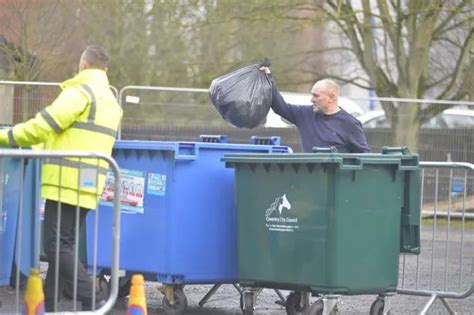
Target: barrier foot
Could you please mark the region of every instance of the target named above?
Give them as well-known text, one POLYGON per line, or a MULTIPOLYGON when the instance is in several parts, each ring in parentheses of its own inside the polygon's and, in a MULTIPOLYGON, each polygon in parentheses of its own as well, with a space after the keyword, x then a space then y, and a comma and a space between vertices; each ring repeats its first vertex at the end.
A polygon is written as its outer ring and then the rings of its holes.
POLYGON ((131 283, 129 299, 127 313, 127 315, 147 315, 147 307, 145 290, 144 285, 144 277, 140 274, 136 274, 138 275, 133 275, 131 283))
POLYGON ((44 303, 44 294, 43 290, 42 281, 39 275, 39 269, 31 269, 31 273, 27 280, 27 284, 24 299, 24 309, 22 313, 24 315, 41 315, 45 314, 44 303))

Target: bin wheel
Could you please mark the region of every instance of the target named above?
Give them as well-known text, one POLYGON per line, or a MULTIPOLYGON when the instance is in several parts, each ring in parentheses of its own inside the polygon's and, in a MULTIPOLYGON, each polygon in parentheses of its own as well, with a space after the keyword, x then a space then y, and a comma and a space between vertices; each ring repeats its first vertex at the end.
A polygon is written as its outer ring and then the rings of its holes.
POLYGON ((131 277, 127 276, 119 278, 119 280, 118 287, 119 285, 118 296, 120 298, 124 298, 128 296, 129 296, 130 292, 131 282, 131 277))
POLYGON ((312 304, 307 313, 309 315, 322 315, 323 313, 324 308, 324 304, 323 300, 319 299, 321 300, 317 300, 312 304))
POLYGON ((370 315, 382 315, 384 310, 385 302, 383 298, 384 297, 378 297, 372 304, 370 310, 370 315))
POLYGON ((301 303, 302 301, 301 302, 302 293, 300 292, 293 292, 287 297, 285 305, 286 311, 288 315, 296 315, 304 313, 308 308, 308 304, 304 303, 306 302, 301 303))
POLYGON ((105 276, 106 275, 100 275, 96 277, 96 294, 100 292, 105 299, 108 299, 110 293, 110 289, 109 286, 110 286, 109 282, 105 276))
POLYGON ((240 306, 242 311, 244 315, 253 315, 254 307, 254 293, 250 291, 243 291, 241 295, 240 302, 240 306))
POLYGON ((173 291, 174 301, 174 305, 171 305, 165 295, 163 298, 163 308, 165 312, 165 314, 172 315, 180 315, 184 313, 188 306, 186 295, 184 293, 181 289, 174 289, 173 291))

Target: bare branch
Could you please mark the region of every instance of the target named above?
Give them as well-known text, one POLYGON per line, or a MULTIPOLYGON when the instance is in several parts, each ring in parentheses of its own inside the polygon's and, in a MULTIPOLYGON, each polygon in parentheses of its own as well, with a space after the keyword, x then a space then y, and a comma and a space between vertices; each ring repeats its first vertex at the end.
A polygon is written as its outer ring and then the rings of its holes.
MULTIPOLYGON (((355 25, 359 24, 355 16, 355 14, 350 6, 342 5, 340 8, 340 15, 344 15, 345 22, 346 23, 342 24, 341 19, 332 12, 325 10, 326 14, 341 28, 349 40, 356 56, 357 56, 359 62, 364 69, 368 70, 364 57, 365 52, 362 47, 358 37, 355 25)), ((333 7, 339 9, 338 7, 333 4, 333 7)), ((332 0, 327 2, 331 5, 332 0)))
POLYGON ((397 67, 400 79, 405 79, 405 71, 407 63, 407 59, 403 45, 403 41, 401 35, 401 10, 400 3, 396 4, 392 1, 391 3, 393 8, 397 14, 396 16, 397 20, 396 23, 393 23, 390 12, 387 6, 385 1, 379 0, 377 1, 378 7, 381 13, 381 19, 385 29, 391 41, 394 48, 394 53, 397 67))
MULTIPOLYGON (((364 37, 370 47, 370 38, 374 39, 370 27, 364 30, 360 23, 357 19, 354 11, 351 5, 346 3, 340 6, 340 17, 345 20, 345 34, 349 40, 354 50, 354 53, 363 69, 367 72, 374 82, 379 93, 389 96, 397 96, 397 87, 389 79, 386 74, 377 63, 374 57, 372 48, 362 47, 361 38, 363 41, 364 37), (364 35, 359 36, 360 32, 364 32, 364 35)), ((368 8, 367 5, 364 11, 367 17, 371 15, 368 8)))
POLYGON ((448 97, 453 94, 455 87, 457 83, 461 78, 462 72, 463 72, 463 68, 470 56, 474 40, 474 29, 471 29, 470 33, 465 40, 460 55, 458 59, 454 70, 452 74, 452 77, 450 82, 444 91, 443 91, 438 95, 437 99, 444 99, 448 97))
POLYGON ((387 34, 384 32, 383 37, 384 41, 382 44, 383 49, 384 53, 384 57, 386 72, 391 82, 395 82, 396 81, 394 77, 392 76, 392 72, 390 68, 389 59, 389 51, 388 53, 389 46, 387 38, 387 34))
POLYGON ((451 76, 450 72, 449 74, 445 75, 437 80, 436 80, 429 84, 425 85, 426 89, 430 89, 448 80, 451 76))
POLYGON ((468 27, 473 24, 474 20, 472 19, 468 21, 467 20, 457 23, 454 24, 438 33, 434 34, 433 33, 433 38, 436 39, 441 38, 439 37, 451 31, 456 30, 462 27, 462 26, 466 26, 468 27))
POLYGON ((450 12, 443 21, 441 21, 437 27, 435 29, 433 33, 433 38, 437 38, 440 34, 445 33, 447 29, 444 29, 446 25, 447 25, 451 22, 452 22, 453 17, 459 14, 462 8, 466 6, 472 0, 463 0, 462 2, 450 10, 450 12))
POLYGON ((474 63, 471 62, 464 76, 465 79, 461 81, 461 84, 459 88, 457 93, 450 99, 454 100, 458 100, 462 99, 466 97, 472 97, 474 94, 473 90, 472 92, 472 88, 474 85, 474 63))
POLYGON ((462 49, 463 45, 464 44, 461 44, 455 41, 451 38, 447 37, 442 37, 437 40, 437 42, 446 42, 460 49, 462 49))
POLYGON ((369 83, 365 79, 358 76, 353 77, 351 78, 347 78, 340 76, 332 74, 328 74, 323 72, 315 72, 307 71, 307 73, 309 73, 315 76, 315 80, 318 80, 326 78, 327 79, 332 79, 336 81, 345 83, 346 84, 352 84, 361 88, 369 90, 371 87, 369 83), (366 81, 368 85, 365 85, 358 82, 361 81, 366 81))

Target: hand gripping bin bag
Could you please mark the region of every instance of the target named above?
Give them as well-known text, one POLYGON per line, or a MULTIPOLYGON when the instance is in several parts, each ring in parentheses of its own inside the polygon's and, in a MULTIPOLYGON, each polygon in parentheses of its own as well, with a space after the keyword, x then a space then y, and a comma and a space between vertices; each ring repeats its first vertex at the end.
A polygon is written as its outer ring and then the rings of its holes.
POLYGON ((285 156, 269 155, 225 155, 226 166, 235 168, 237 210, 238 258, 239 283, 248 286, 307 291, 316 294, 380 294, 396 290, 398 278, 399 251, 419 253, 419 163, 417 155, 390 152, 394 154, 346 154, 330 153, 294 154, 285 156))
POLYGON ((22 207, 21 227, 20 270, 23 275, 29 275, 30 268, 34 266, 35 258, 39 254, 35 250, 36 238, 38 226, 37 223, 39 219, 39 169, 38 162, 33 160, 22 160, 18 158, 8 157, 0 158, 0 274, 0 285, 10 285, 11 279, 15 279, 16 252, 17 238, 20 236, 18 227, 20 223, 19 217, 20 213, 20 207, 22 207))
MULTIPOLYGON (((218 283, 237 283, 236 232, 236 215, 234 195, 234 175, 232 170, 226 168, 221 159, 225 154, 246 152, 253 153, 286 153, 290 148, 276 145, 253 145, 195 142, 123 141, 117 141, 113 150, 113 158, 117 161, 122 175, 120 257, 119 267, 130 273, 139 272, 145 274, 147 279, 169 284, 218 283)), ((112 265, 110 229, 111 230, 113 187, 107 183, 99 206, 98 267, 107 268, 112 265)), ((90 212, 87 219, 88 262, 92 258, 95 212, 90 212)))

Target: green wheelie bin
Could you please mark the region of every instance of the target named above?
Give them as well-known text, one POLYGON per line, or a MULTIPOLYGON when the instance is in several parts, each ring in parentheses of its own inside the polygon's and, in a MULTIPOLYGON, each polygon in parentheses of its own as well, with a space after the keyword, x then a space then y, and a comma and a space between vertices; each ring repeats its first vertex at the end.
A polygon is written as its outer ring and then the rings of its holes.
MULTIPOLYGON (((309 292, 314 295, 334 295, 385 294, 397 291, 399 252, 418 254, 420 249, 420 183, 418 155, 409 153, 405 148, 384 148, 381 154, 341 154, 334 152, 282 155, 274 154, 226 155, 223 159, 227 166, 235 169, 235 188, 238 218, 237 222, 238 240, 238 263, 239 283, 244 286, 294 290, 298 292, 309 292)), ((243 295, 244 313, 252 313, 252 299, 243 295)))

